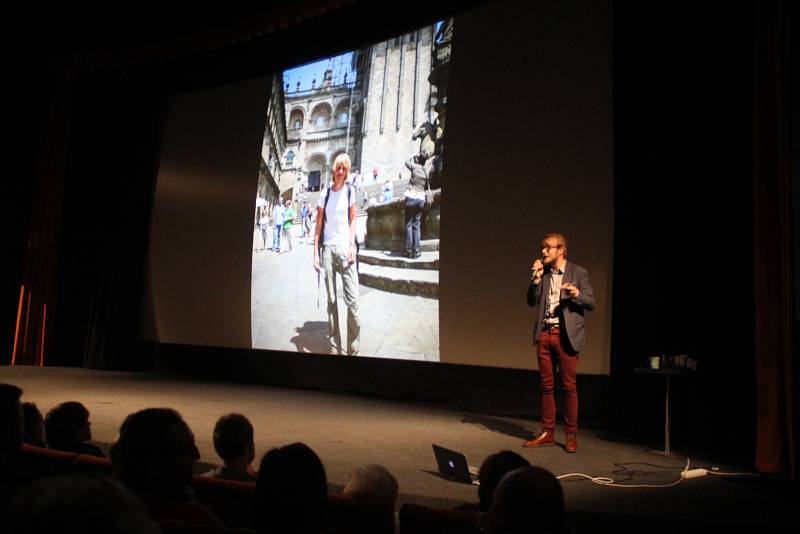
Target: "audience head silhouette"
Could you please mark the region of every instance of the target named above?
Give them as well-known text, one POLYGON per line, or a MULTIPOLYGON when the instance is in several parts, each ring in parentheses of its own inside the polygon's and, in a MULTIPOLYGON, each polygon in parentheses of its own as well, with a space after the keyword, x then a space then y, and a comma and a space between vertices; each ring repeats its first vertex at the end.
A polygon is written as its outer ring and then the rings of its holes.
POLYGON ((219 418, 214 427, 213 436, 214 448, 227 467, 234 469, 245 470, 253 460, 255 455, 254 436, 253 426, 244 415, 233 413, 219 418))
POLYGON ((315 533, 320 531, 326 509, 328 488, 324 467, 318 456, 306 445, 299 442, 270 450, 261 460, 256 487, 256 522, 259 532, 304 533, 315 533))
POLYGON ((120 427, 118 438, 112 446, 110 452, 111 460, 120 479, 137 494, 149 501, 185 501, 191 494, 189 490, 192 479, 193 467, 199 456, 193 434, 178 412, 167 408, 150 408, 129 415, 120 427))
POLYGON ((563 492, 559 482, 548 470, 534 466, 528 466, 511 471, 502 478, 493 494, 493 503, 486 515, 485 533, 490 534, 520 534, 530 532, 532 528, 541 533, 559 533, 564 531, 564 503, 563 492))
POLYGON ((530 465, 527 460, 515 452, 508 450, 504 450, 497 453, 487 456, 481 466, 479 473, 480 486, 478 488, 478 493, 482 511, 488 510, 493 501, 493 494, 500 480, 508 473, 516 469, 530 465))
POLYGON ((22 406, 25 424, 24 435, 23 441, 28 444, 40 447, 44 447, 46 444, 45 440, 44 419, 42 414, 35 403, 31 402, 24 402, 22 406))
POLYGON ((10 457, 14 456, 19 450, 21 446, 24 433, 24 420, 20 398, 22 394, 22 390, 14 385, 6 384, 0 384, 0 465, 7 463, 10 457))
POLYGON ((60 404, 50 410, 47 414, 44 422, 47 441, 49 446, 54 449, 73 452, 80 452, 80 445, 92 439, 89 409, 79 402, 69 401, 60 404))
POLYGON ((116 481, 106 478, 65 477, 40 479, 17 494, 0 518, 0 531, 9 534, 30 534, 44 532, 100 532, 112 534, 158 534, 159 529, 148 517, 139 500, 116 481))
POLYGON ((371 464, 367 466, 353 469, 350 474, 349 479, 344 489, 343 494, 357 501, 375 505, 386 510, 394 511, 399 487, 396 479, 384 466, 371 464))

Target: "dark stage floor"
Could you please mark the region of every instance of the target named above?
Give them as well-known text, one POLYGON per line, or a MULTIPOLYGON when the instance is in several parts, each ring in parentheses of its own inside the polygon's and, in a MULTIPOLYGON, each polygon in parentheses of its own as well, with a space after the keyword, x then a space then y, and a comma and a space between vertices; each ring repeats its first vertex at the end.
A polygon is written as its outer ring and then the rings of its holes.
MULTIPOLYGON (((476 487, 449 480, 438 474, 431 446, 432 442, 463 452, 471 465, 478 466, 486 455, 508 448, 559 476, 572 473, 612 478, 623 484, 662 485, 676 481, 687 460, 678 450, 672 459, 647 452, 645 445, 608 441, 598 429, 582 429, 579 433, 580 452, 571 456, 560 447, 522 449, 521 442, 538 430, 538 422, 444 410, 434 407, 337 394, 245 384, 199 382, 177 377, 68 368, 0 367, 0 382, 13 383, 24 389, 23 401, 34 401, 43 413, 64 400, 78 400, 90 408, 94 438, 103 446, 112 441, 125 415, 146 407, 167 406, 179 410, 194 431, 203 462, 218 463, 210 437, 217 417, 233 411, 245 414, 254 424, 258 458, 270 448, 297 441, 305 442, 321 456, 333 491, 341 490, 351 468, 371 463, 383 464, 397 477, 400 487, 399 505, 408 502, 448 508, 460 503, 477 500, 476 487), (625 467, 629 474, 614 474, 625 467)), ((795 524, 800 512, 795 483, 761 477, 706 477, 686 480, 670 488, 621 488, 601 486, 581 477, 562 480, 568 510, 577 531, 608 530, 622 525, 647 527, 649 531, 666 531, 674 528, 755 525, 773 530, 795 524)), ((721 472, 749 472, 747 467, 713 464, 707 459, 692 457, 692 467, 718 467, 721 472)), ((557 439, 564 440, 560 428, 557 439)))

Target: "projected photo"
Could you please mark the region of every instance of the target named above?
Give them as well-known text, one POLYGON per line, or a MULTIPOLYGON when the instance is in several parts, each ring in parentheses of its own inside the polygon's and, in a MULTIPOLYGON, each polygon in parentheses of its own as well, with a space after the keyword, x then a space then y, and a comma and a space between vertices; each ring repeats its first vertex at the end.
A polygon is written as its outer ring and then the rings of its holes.
POLYGON ((367 47, 289 69, 274 77, 267 113, 254 208, 251 305, 253 348, 323 354, 439 361, 439 280, 441 197, 444 178, 444 141, 449 64, 454 20, 448 19, 367 47))

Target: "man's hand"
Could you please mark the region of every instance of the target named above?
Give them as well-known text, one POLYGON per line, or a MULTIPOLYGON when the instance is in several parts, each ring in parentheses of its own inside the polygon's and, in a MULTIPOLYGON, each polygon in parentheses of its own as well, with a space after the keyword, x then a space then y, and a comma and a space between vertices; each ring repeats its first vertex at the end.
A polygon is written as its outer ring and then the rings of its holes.
POLYGON ((320 265, 319 258, 315 255, 313 262, 314 269, 315 269, 318 274, 320 271, 320 265))
POLYGON ((538 283, 541 278, 543 274, 544 268, 542 261, 540 259, 536 259, 533 264, 531 270, 532 272, 531 276, 531 280, 538 283))
POLYGON ((570 298, 575 299, 579 297, 580 291, 574 284, 570 283, 562 283, 561 290, 566 290, 569 294, 570 298))
POLYGON ((351 263, 355 262, 357 258, 357 254, 356 245, 352 242, 349 248, 348 259, 348 261, 351 263))

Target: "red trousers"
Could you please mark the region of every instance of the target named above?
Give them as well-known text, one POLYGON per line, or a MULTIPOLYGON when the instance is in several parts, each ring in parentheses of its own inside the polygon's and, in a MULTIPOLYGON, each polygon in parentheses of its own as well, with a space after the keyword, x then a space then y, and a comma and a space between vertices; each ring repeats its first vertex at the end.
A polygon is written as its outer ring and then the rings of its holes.
POLYGON ((566 406, 564 410, 565 428, 566 433, 577 433, 578 405, 578 398, 576 384, 576 371, 578 359, 578 354, 569 354, 565 349, 561 338, 562 334, 559 328, 541 331, 537 345, 537 355, 541 379, 542 401, 542 431, 555 431, 556 407, 554 392, 554 382, 555 364, 559 367, 563 392, 566 406))

